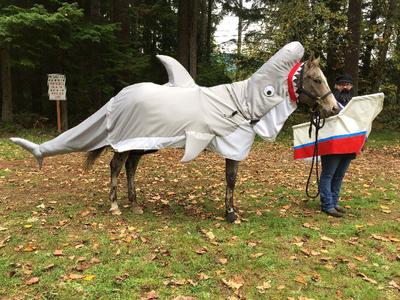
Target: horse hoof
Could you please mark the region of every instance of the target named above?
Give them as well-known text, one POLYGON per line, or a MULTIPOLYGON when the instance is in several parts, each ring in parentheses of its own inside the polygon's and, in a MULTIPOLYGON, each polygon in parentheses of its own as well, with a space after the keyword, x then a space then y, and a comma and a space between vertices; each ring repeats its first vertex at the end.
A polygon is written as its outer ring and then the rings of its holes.
POLYGON ((110 211, 112 215, 121 215, 121 212, 119 208, 111 208, 110 211))
POLYGON ((142 208, 139 206, 132 206, 132 207, 131 209, 134 214, 142 214, 144 213, 142 208))
POLYGON ((236 212, 228 212, 230 213, 226 213, 225 217, 227 222, 232 223, 234 223, 236 221, 237 217, 235 213, 236 212))

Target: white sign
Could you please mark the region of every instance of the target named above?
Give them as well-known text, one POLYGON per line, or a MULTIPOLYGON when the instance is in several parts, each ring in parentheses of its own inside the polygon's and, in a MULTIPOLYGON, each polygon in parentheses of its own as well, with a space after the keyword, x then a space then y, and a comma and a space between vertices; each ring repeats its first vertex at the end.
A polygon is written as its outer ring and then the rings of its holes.
POLYGON ((66 84, 66 79, 65 75, 61 74, 48 74, 48 88, 49 100, 66 100, 66 89, 65 82, 66 84))

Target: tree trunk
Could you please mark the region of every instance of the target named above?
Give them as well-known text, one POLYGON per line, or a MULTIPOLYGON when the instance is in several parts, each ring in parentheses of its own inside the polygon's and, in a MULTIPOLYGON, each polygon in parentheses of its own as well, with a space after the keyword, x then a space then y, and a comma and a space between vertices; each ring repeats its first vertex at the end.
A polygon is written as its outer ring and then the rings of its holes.
POLYGON ((190 39, 189 43, 190 42, 189 46, 190 50, 190 59, 189 63, 190 67, 190 73, 193 79, 197 78, 196 77, 197 71, 197 29, 198 7, 198 0, 192 0, 191 3, 191 10, 190 39))
POLYGON ((2 92, 2 111, 1 120, 5 122, 10 122, 13 120, 12 105, 12 86, 11 69, 11 65, 9 49, 8 47, 0 48, 0 58, 1 70, 2 92))
POLYGON ((383 36, 381 40, 379 40, 378 53, 377 61, 375 66, 374 79, 372 85, 372 91, 378 91, 383 80, 383 76, 385 68, 386 61, 386 57, 388 50, 389 45, 391 36, 393 31, 394 23, 396 18, 398 6, 398 0, 390 0, 389 7, 385 24, 383 36))
MULTIPOLYGON (((340 26, 340 22, 337 18, 333 17, 330 22, 329 27, 328 37, 327 54, 327 68, 326 72, 329 85, 333 87, 335 80, 339 67, 340 63, 338 57, 338 53, 339 47, 337 39, 337 34, 334 30, 334 28, 338 28, 340 26)), ((340 10, 340 3, 336 0, 330 0, 327 5, 333 15, 337 15, 340 10)))
POLYGON ((237 56, 240 57, 241 53, 242 43, 242 39, 243 23, 243 19, 241 13, 243 10, 243 0, 239 0, 239 4, 238 9, 239 12, 238 17, 238 27, 237 36, 238 34, 237 41, 237 56))
POLYGON ((178 59, 181 63, 189 72, 194 79, 196 77, 197 69, 197 28, 198 6, 198 0, 179 0, 179 9, 178 13, 179 17, 178 22, 178 59))
POLYGON ((358 66, 360 47, 360 40, 361 10, 361 4, 362 0, 349 0, 349 4, 347 16, 348 18, 348 38, 347 40, 348 44, 346 48, 345 55, 345 61, 344 68, 346 73, 350 74, 353 78, 353 85, 354 95, 358 95, 358 82, 359 64, 358 66))
POLYGON ((398 24, 397 27, 397 31, 396 46, 395 51, 396 55, 395 59, 395 63, 396 69, 395 67, 396 73, 395 77, 396 83, 396 102, 399 106, 400 104, 400 24, 398 24))
POLYGON ((63 100, 65 101, 60 101, 61 103, 61 130, 64 131, 68 130, 68 113, 67 104, 67 100, 63 100))
POLYGON ((213 0, 208 0, 208 7, 207 14, 208 14, 207 21, 207 25, 206 44, 206 61, 209 62, 210 60, 212 50, 211 47, 212 21, 212 16, 213 0))
POLYGON ((118 32, 118 36, 121 40, 125 41, 129 40, 130 31, 129 20, 129 16, 128 12, 129 6, 128 0, 113 0, 113 14, 112 14, 114 23, 115 22, 119 22, 120 24, 120 31, 118 32))
POLYGON ((190 12, 190 2, 192 1, 186 0, 179 0, 178 21, 178 59, 183 66, 189 71, 189 51, 188 53, 189 45, 189 38, 190 34, 189 30, 190 12))
POLYGON ((100 8, 101 8, 100 0, 90 0, 90 15, 92 19, 99 19, 101 16, 100 8))
MULTIPOLYGON (((372 6, 371 11, 368 22, 368 26, 367 33, 364 39, 365 43, 365 50, 363 54, 362 63, 362 69, 361 73, 364 80, 371 79, 372 81, 371 70, 371 62, 372 52, 376 45, 376 41, 374 38, 375 33, 375 29, 377 25, 377 20, 379 13, 379 9, 380 7, 378 1, 372 1, 372 6)), ((370 89, 367 90, 370 92, 370 89)))
POLYGON ((207 10, 208 5, 207 4, 207 0, 200 0, 200 6, 199 31, 199 41, 198 50, 199 60, 203 62, 204 60, 205 62, 206 54, 206 45, 207 31, 207 27, 208 23, 207 18, 208 17, 207 10))

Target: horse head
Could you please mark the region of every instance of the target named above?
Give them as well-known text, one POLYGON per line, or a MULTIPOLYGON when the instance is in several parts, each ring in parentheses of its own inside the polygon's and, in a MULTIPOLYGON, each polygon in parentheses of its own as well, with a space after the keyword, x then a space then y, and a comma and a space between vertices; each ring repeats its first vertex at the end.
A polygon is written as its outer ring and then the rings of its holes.
POLYGON ((320 68, 320 59, 316 58, 312 55, 310 59, 300 66, 300 71, 297 71, 296 76, 297 88, 296 92, 298 95, 298 102, 306 104, 311 108, 313 112, 317 112, 322 117, 328 117, 337 114, 339 111, 339 107, 335 98, 330 89, 325 76, 320 68))

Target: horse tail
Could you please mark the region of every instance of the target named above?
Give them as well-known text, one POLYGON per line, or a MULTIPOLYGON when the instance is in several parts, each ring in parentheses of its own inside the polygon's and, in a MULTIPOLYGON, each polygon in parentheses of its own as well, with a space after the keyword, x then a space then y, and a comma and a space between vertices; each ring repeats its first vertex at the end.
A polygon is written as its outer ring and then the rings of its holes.
POLYGON ((103 153, 106 149, 106 146, 87 152, 86 154, 86 158, 83 164, 83 169, 86 171, 90 170, 95 162, 103 153))

